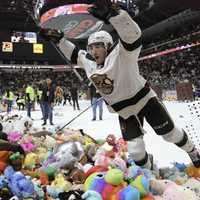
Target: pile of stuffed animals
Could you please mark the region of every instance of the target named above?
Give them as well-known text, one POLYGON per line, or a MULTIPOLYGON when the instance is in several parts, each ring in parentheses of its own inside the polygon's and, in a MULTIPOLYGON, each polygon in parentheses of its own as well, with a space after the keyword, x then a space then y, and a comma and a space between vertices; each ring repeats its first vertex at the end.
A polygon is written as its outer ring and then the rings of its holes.
POLYGON ((65 129, 61 132, 45 130, 34 130, 30 121, 17 116, 14 116, 8 119, 1 119, 0 128, 0 199, 7 200, 84 200, 200 200, 200 169, 190 165, 187 166, 183 163, 174 163, 172 167, 160 169, 159 174, 149 170, 137 166, 128 156, 126 142, 122 139, 118 139, 112 134, 108 135, 106 140, 96 140, 87 134, 82 130, 65 129))

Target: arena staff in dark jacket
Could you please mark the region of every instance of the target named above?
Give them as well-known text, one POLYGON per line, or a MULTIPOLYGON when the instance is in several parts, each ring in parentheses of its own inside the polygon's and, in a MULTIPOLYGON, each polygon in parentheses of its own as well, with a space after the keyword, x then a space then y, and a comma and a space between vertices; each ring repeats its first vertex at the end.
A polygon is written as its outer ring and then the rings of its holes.
POLYGON ((42 89, 42 94, 41 101, 43 105, 44 119, 44 123, 41 125, 46 125, 47 123, 47 119, 49 119, 51 125, 55 125, 53 123, 53 112, 54 96, 55 89, 54 86, 53 87, 52 83, 51 79, 46 79, 46 83, 44 85, 42 89))
POLYGON ((45 80, 40 80, 42 81, 39 81, 37 86, 38 88, 38 93, 37 100, 40 106, 42 114, 42 120, 44 120, 44 114, 45 116, 44 111, 44 105, 42 97, 44 86, 45 88, 46 82, 45 80))
POLYGON ((72 83, 72 88, 71 86, 70 93, 72 98, 73 106, 73 107, 75 111, 77 107, 77 110, 80 110, 78 99, 79 98, 78 95, 78 88, 76 84, 74 83, 72 83))

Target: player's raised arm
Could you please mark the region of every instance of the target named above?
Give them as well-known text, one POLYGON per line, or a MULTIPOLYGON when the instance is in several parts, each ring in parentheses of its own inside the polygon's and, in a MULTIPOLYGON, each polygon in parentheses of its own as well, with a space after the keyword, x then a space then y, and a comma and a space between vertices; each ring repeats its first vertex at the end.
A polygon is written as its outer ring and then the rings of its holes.
POLYGON ((118 33, 122 42, 122 43, 126 49, 131 50, 135 49, 141 45, 141 31, 137 23, 131 18, 127 12, 121 9, 118 5, 113 3, 109 0, 96 0, 93 7, 90 8, 89 11, 92 15, 99 19, 104 21, 106 23, 111 23, 115 29, 118 33))
POLYGON ((43 38, 48 41, 50 41, 56 44, 67 59, 73 63, 71 64, 77 64, 78 55, 79 49, 70 41, 65 38, 64 37, 64 33, 58 30, 52 29, 42 29, 39 31, 39 35, 43 38))

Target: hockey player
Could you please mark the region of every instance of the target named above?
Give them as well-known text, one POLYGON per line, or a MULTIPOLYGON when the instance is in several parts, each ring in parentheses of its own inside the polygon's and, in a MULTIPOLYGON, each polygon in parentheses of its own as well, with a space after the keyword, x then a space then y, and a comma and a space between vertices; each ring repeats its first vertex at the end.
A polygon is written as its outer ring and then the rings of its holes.
POLYGON ((51 40, 55 42, 66 57, 73 63, 85 69, 87 75, 89 79, 96 87, 105 101, 110 111, 118 113, 123 138, 127 141, 129 154, 135 161, 136 165, 151 169, 153 165, 149 156, 145 149, 145 144, 143 138, 144 133, 143 126, 144 117, 157 134, 161 136, 167 141, 173 143, 188 153, 195 167, 200 167, 200 155, 194 145, 189 139, 185 131, 177 127, 172 120, 163 104, 158 98, 147 82, 140 74, 138 66, 138 58, 141 48, 141 30, 134 20, 130 17, 126 11, 120 9, 108 0, 96 0, 93 7, 89 11, 91 14, 107 23, 111 23, 114 28, 117 32, 119 36, 119 42, 113 43, 112 37, 108 32, 102 31, 96 32, 90 35, 88 39, 87 51, 81 50, 70 41, 63 37, 63 34, 55 30, 42 30, 41 33, 47 40, 51 40))

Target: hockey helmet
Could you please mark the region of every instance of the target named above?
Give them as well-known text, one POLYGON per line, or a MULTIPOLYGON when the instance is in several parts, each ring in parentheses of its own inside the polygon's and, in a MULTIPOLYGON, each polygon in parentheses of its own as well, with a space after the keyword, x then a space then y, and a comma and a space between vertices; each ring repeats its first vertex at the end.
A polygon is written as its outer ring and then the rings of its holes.
POLYGON ((111 35, 107 32, 103 30, 96 32, 91 34, 88 39, 88 46, 95 43, 102 43, 100 42, 104 43, 105 47, 108 48, 109 44, 112 45, 113 43, 113 39, 111 35))

